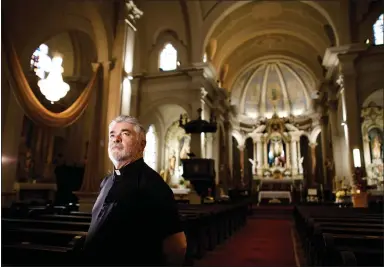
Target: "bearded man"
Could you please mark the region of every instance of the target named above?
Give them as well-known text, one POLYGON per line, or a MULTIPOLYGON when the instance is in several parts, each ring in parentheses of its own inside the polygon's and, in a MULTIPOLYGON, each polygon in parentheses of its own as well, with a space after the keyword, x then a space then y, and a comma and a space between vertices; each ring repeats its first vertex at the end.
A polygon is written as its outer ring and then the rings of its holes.
POLYGON ((177 206, 172 191, 159 174, 147 165, 143 159, 143 154, 146 143, 146 135, 143 127, 135 117, 120 115, 109 124, 109 139, 108 154, 114 166, 114 172, 102 181, 99 194, 92 211, 92 219, 84 247, 86 264, 99 265, 121 265, 128 266, 133 265, 162 266, 167 265, 180 266, 183 262, 187 246, 186 238, 181 226, 177 206))

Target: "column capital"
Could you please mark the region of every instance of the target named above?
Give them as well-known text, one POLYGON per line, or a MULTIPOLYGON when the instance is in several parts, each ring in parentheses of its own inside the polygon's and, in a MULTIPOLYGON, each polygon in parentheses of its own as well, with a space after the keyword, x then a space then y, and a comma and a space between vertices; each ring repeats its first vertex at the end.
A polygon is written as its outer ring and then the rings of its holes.
POLYGON ((237 147, 240 151, 244 151, 245 147, 245 145, 238 145, 237 147))
POLYGON ((308 144, 310 148, 311 147, 313 149, 315 149, 318 144, 316 143, 310 143, 308 144))
POLYGON ((126 9, 126 15, 125 22, 135 31, 137 30, 135 26, 137 20, 140 19, 143 14, 143 10, 142 12, 135 4, 132 0, 127 1, 127 0, 125 1, 126 9))
POLYGON ((338 57, 341 69, 341 73, 345 75, 352 75, 356 74, 355 65, 355 60, 358 56, 358 54, 356 53, 346 53, 344 54, 338 54, 338 57))
POLYGON ((98 62, 93 62, 95 63, 91 63, 91 65, 93 72, 96 72, 100 66, 101 64, 98 62))

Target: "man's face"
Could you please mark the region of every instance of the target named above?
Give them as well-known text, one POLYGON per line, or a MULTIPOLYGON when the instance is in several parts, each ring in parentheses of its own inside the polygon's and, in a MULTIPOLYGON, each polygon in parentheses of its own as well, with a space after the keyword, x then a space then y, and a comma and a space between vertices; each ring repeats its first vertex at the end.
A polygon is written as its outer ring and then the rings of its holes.
POLYGON ((145 144, 145 140, 134 130, 134 125, 126 122, 111 122, 109 129, 109 142, 108 153, 111 160, 115 163, 123 162, 132 160, 136 158, 144 150, 145 144))

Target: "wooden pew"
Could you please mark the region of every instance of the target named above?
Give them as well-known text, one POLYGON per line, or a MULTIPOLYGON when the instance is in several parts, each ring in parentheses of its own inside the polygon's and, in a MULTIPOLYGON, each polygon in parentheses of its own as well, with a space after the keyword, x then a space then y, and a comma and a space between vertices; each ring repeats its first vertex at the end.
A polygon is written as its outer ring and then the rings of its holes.
POLYGON ((383 246, 384 226, 383 219, 381 214, 373 213, 367 209, 325 209, 317 208, 295 208, 294 216, 298 230, 306 252, 310 265, 319 266, 355 264, 358 265, 367 265, 371 266, 383 262, 379 260, 383 258, 382 250, 383 246), (364 260, 368 256, 369 260, 364 260))
POLYGON ((352 266, 383 266, 383 252, 384 236, 378 236, 356 235, 353 236, 345 234, 329 234, 325 233, 322 234, 323 242, 319 244, 318 259, 317 264, 325 266, 333 266, 337 265, 352 266), (341 253, 346 251, 350 252, 348 256, 343 253, 341 253))
MULTIPOLYGON (((72 251, 79 251, 73 248, 82 247, 78 244, 83 242, 91 219, 91 213, 78 212, 64 207, 41 206, 32 208, 25 213, 26 218, 3 218, 2 220, 6 235, 5 244, 8 252, 14 251, 13 253, 17 252, 21 255, 40 255, 33 260, 39 262, 39 258, 43 252, 52 255, 59 253, 71 253, 77 255, 72 251)), ((186 261, 189 265, 193 264, 193 259, 203 257, 206 251, 214 248, 245 224, 248 208, 246 201, 233 203, 202 205, 192 205, 180 204, 180 210, 181 220, 188 239, 188 247, 186 261)), ((76 257, 70 257, 73 261, 76 257)))

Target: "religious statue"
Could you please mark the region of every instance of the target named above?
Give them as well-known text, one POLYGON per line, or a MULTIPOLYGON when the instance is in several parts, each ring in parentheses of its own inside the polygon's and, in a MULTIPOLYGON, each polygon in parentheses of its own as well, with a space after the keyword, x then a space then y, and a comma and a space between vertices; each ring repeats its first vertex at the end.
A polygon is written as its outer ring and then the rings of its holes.
POLYGON ((284 148, 282 142, 282 141, 279 137, 275 137, 270 140, 270 144, 268 156, 270 165, 284 167, 286 159, 285 160, 285 155, 284 148))
POLYGON ((176 160, 175 153, 174 150, 172 155, 169 159, 169 171, 172 175, 174 173, 176 165, 176 160))
POLYGON ((299 167, 298 165, 299 169, 299 173, 302 174, 303 172, 303 165, 304 157, 301 157, 299 160, 299 167))
POLYGON ((258 162, 259 161, 254 160, 256 159, 251 159, 249 158, 250 163, 251 161, 252 167, 252 174, 255 175, 256 174, 256 170, 258 162))
POLYGON ((377 160, 381 159, 381 142, 379 138, 379 135, 377 135, 373 138, 372 142, 371 147, 372 145, 372 156, 373 160, 377 160))

